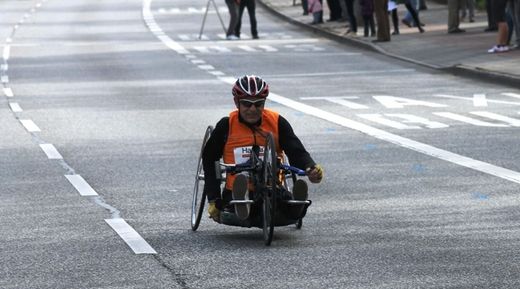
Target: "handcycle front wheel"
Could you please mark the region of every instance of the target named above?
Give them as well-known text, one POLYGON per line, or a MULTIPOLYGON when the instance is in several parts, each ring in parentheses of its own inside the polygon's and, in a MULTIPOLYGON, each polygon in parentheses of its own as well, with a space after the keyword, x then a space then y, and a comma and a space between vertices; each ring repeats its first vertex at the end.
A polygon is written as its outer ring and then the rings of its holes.
POLYGON ((265 187, 264 189, 262 209, 263 215, 263 230, 264 242, 266 246, 270 245, 272 241, 274 229, 274 221, 273 221, 276 204, 276 198, 275 194, 277 187, 277 155, 273 135, 269 133, 266 139, 266 143, 264 149, 264 164, 263 179, 265 187))
POLYGON ((207 142, 210 137, 213 130, 213 126, 208 126, 205 133, 199 155, 196 174, 195 175, 195 181, 194 185, 192 202, 191 217, 191 227, 193 231, 196 231, 200 223, 201 219, 204 209, 206 199, 206 195, 203 191, 200 195, 199 192, 201 185, 204 181, 204 176, 202 158, 204 148, 207 142))

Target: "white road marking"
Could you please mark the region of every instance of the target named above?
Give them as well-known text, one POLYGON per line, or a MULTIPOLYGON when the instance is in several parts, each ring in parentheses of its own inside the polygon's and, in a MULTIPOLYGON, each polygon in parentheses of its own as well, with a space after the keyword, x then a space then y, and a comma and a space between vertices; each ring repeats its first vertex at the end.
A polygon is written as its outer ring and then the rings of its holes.
POLYGON ((263 49, 267 52, 275 52, 279 50, 269 45, 259 45, 258 47, 262 48, 263 49))
POLYGON ((24 127, 25 127, 28 132, 39 132, 41 131, 39 127, 31 120, 27 119, 20 119, 20 121, 24 127))
POLYGON ((2 71, 8 71, 8 65, 6 62, 5 64, 1 64, 0 66, 2 71))
POLYGON ((396 117, 400 118, 404 120, 403 122, 406 123, 413 123, 422 124, 426 126, 428 128, 434 129, 439 128, 446 128, 450 126, 436 121, 431 121, 425 118, 413 115, 407 114, 384 114, 387 116, 396 117))
POLYGON ((500 93, 503 95, 515 98, 519 98, 520 100, 520 94, 514 93, 500 93))
POLYGON ((204 60, 200 59, 193 59, 190 61, 194 64, 201 64, 206 63, 204 60))
POLYGON ((9 77, 6 75, 2 75, 1 78, 1 82, 5 84, 9 82, 9 77))
POLYGON ((371 75, 376 74, 388 74, 397 73, 414 72, 414 69, 395 69, 391 70, 370 70, 362 71, 364 70, 350 71, 327 72, 315 73, 291 74, 271 74, 263 75, 263 78, 278 78, 307 77, 314 77, 331 76, 354 75, 358 75, 367 74, 371 75))
POLYGON ((21 112, 23 111, 19 104, 15 102, 9 102, 9 105, 12 111, 15 112, 21 112))
POLYGON ((219 52, 224 53, 230 53, 232 52, 229 48, 221 46, 210 46, 210 48, 219 52))
POLYGON ((437 108, 443 107, 447 107, 447 105, 430 102, 413 99, 383 95, 377 95, 372 97, 379 102, 387 108, 404 108, 404 106, 423 106, 437 108))
POLYGON ((210 53, 210 51, 208 47, 204 46, 197 46, 193 47, 193 48, 201 53, 210 53))
POLYGON ((259 51, 254 48, 250 46, 246 45, 240 45, 237 47, 245 51, 250 52, 257 52, 259 51))
POLYGON ((387 119, 380 114, 357 114, 357 116, 371 121, 377 123, 390 127, 398 129, 422 129, 418 126, 409 126, 402 123, 387 119))
POLYGON ((473 97, 473 105, 476 107, 487 107, 488 105, 487 101, 486 96, 485 94, 474 94, 473 97))
POLYGON ((73 174, 75 175, 64 175, 67 179, 75 188, 81 196, 96 196, 98 195, 96 191, 79 175, 77 174, 73 174))
POLYGON ((188 54, 188 51, 182 46, 176 42, 171 39, 171 38, 164 34, 159 34, 156 32, 162 32, 156 22, 152 13, 150 9, 152 0, 143 0, 143 8, 142 12, 143 18, 145 22, 149 28, 166 46, 180 54, 188 54), (153 31, 151 27, 160 29, 158 31, 153 31))
POLYGON ((211 65, 198 65, 198 69, 199 68, 203 70, 214 70, 214 67, 211 65))
MULTIPOLYGON (((520 173, 467 157, 434 147, 430 145, 399 136, 337 115, 293 100, 279 95, 272 92, 270 95, 269 100, 286 106, 293 109, 328 121, 363 133, 381 140, 385 141, 440 159, 462 166, 514 182, 520 184, 520 173)), ((232 86, 236 80, 234 77, 218 77, 218 79, 232 86)), ((148 14, 151 14, 149 9, 151 0, 143 0, 143 10, 148 10, 148 14)))
POLYGON ((10 55, 10 47, 11 47, 10 45, 6 45, 5 47, 4 45, 3 53, 3 57, 4 61, 7 61, 9 59, 10 55))
POLYGON ((6 43, 11 43, 12 42, 12 38, 8 37, 7 39, 6 37, 6 43))
POLYGON ((370 107, 346 100, 347 99, 357 99, 360 97, 352 96, 331 97, 300 97, 300 99, 305 100, 323 100, 328 101, 332 103, 338 104, 352 109, 367 109, 370 107))
MULTIPOLYGON (((433 96, 437 97, 448 98, 463 100, 467 100, 473 102, 473 98, 467 97, 463 97, 451 95, 441 94, 434 94, 433 96)), ((503 101, 497 100, 493 100, 487 99, 487 102, 490 103, 510 104, 513 105, 520 105, 520 103, 518 102, 503 101)))
POLYGON ((51 144, 40 144, 41 149, 42 149, 49 159, 63 159, 63 158, 56 148, 51 144))
POLYGON ((450 119, 455 120, 466 123, 478 126, 489 127, 509 127, 506 125, 487 122, 472 118, 461 115, 455 113, 447 112, 433 112, 433 114, 450 119))
POLYGON ((125 242, 133 251, 136 254, 157 254, 157 252, 134 230, 124 219, 120 218, 114 218, 112 219, 105 219, 105 221, 125 242))
POLYGON ((518 119, 508 117, 490 112, 484 111, 474 111, 469 113, 495 120, 501 121, 507 123, 512 126, 519 127, 520 127, 520 120, 518 119))
POLYGON ((219 71, 209 71, 209 73, 214 75, 217 76, 221 76, 225 75, 223 72, 219 71))
POLYGON ((8 97, 14 97, 14 95, 11 88, 9 87, 4 87, 3 90, 4 94, 8 97))

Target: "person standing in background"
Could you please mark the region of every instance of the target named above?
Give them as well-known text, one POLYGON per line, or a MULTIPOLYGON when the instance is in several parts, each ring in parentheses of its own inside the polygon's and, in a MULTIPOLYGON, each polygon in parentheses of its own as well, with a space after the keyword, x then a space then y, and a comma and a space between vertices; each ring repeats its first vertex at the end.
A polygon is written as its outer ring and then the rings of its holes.
POLYGON ((235 35, 235 29, 237 24, 238 16, 238 12, 240 0, 225 0, 227 6, 229 11, 230 17, 229 25, 227 30, 226 37, 227 40, 236 40, 240 39, 235 35))
POLYGON ((448 0, 448 33, 452 34, 456 33, 460 33, 467 32, 464 30, 459 28, 460 23, 459 14, 459 8, 461 7, 464 2, 464 0, 448 0))
POLYGON ((252 37, 253 39, 257 39, 259 38, 257 28, 257 23, 255 13, 255 0, 240 0, 238 18, 235 30, 235 36, 239 38, 240 38, 240 32, 242 20, 243 13, 245 8, 247 7, 247 9, 250 21, 251 31, 252 37))

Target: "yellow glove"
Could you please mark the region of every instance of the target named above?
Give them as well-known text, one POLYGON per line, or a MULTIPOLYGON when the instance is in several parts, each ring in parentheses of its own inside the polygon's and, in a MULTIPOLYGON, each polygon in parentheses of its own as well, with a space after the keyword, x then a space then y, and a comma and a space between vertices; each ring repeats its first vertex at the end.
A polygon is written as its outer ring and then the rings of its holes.
POLYGON ((307 172, 308 179, 313 183, 320 183, 324 175, 324 173, 322 168, 320 165, 316 164, 316 165, 310 168, 307 168, 306 172, 307 172))
POLYGON ((216 205, 215 201, 211 201, 210 200, 208 209, 209 217, 212 219, 216 222, 220 223, 220 211, 216 206, 216 205))

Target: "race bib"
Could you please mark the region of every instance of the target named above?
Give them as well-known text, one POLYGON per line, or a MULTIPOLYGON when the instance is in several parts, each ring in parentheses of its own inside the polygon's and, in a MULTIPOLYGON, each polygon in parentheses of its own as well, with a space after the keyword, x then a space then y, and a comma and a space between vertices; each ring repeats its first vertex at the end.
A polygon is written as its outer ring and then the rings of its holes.
MULTIPOLYGON (((250 158, 252 150, 252 146, 249 146, 245 147, 239 147, 234 149, 234 156, 235 164, 239 164, 247 162, 250 158)), ((263 160, 264 151, 264 147, 260 147, 260 149, 259 158, 263 160)))

